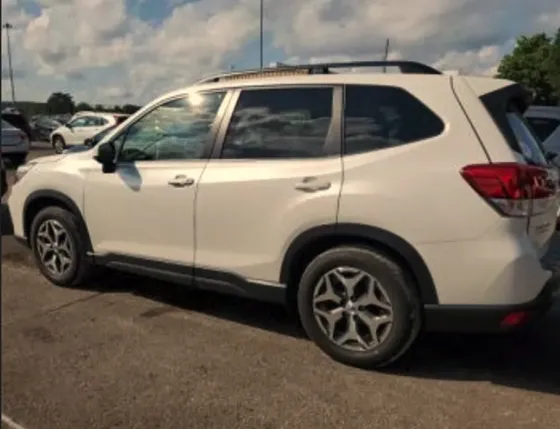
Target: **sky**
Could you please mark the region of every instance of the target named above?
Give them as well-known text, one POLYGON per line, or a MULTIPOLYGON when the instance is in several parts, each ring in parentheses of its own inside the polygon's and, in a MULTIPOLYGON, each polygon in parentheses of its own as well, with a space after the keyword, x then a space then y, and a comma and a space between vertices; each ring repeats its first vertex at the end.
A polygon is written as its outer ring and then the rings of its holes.
MULTIPOLYGON (((14 27, 10 33, 17 100, 44 101, 54 91, 70 92, 76 101, 107 104, 145 103, 167 91, 187 86, 202 77, 221 70, 259 67, 259 0, 2 0, 2 23, 10 22, 14 27)), ((539 32, 554 33, 560 25, 560 1, 553 0, 264 0, 264 62, 307 62, 335 60, 373 60, 382 59, 386 37, 390 39, 390 58, 422 61, 444 70, 459 70, 463 73, 493 75, 502 56, 512 50, 518 35, 539 32)), ((10 100, 6 36, 2 33, 2 100, 10 100)))

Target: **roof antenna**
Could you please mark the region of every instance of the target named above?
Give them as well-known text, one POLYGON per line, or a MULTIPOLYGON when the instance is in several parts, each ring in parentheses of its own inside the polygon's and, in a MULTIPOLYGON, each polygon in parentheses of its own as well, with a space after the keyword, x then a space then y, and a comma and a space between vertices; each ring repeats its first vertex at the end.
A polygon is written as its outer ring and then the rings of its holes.
MULTIPOLYGON (((391 39, 387 38, 386 41, 384 59, 384 61, 388 61, 389 50, 390 40, 391 39)), ((385 64, 383 67, 383 73, 387 73, 387 67, 385 64)))

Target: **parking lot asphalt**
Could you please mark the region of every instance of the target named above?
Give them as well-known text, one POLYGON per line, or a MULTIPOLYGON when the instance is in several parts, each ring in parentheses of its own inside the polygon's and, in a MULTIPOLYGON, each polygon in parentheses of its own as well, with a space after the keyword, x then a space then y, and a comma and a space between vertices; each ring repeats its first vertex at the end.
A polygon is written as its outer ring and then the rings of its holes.
POLYGON ((306 428, 407 428, 560 428, 560 309, 557 305, 540 325, 530 332, 504 336, 424 335, 402 361, 384 372, 363 371, 338 364, 321 354, 280 307, 215 294, 189 290, 156 281, 108 272, 101 276, 86 290, 54 288, 36 271, 28 251, 4 236, 2 242, 2 371, 3 428, 8 427, 7 418, 27 429, 162 428, 306 428))

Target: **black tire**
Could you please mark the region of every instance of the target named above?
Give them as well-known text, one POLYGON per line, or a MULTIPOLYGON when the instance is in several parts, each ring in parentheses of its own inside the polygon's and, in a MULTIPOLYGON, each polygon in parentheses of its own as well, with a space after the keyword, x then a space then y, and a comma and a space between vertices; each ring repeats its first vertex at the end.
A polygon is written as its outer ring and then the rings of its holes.
POLYGON ((10 163, 13 168, 16 168, 25 163, 27 157, 27 153, 22 153, 24 154, 19 154, 7 155, 7 157, 10 163))
POLYGON ((32 251, 37 265, 42 274, 53 284, 64 287, 78 287, 87 283, 91 278, 93 271, 93 266, 91 260, 86 256, 87 248, 87 238, 81 235, 77 218, 70 212, 60 207, 52 206, 40 211, 35 217, 32 222, 30 230, 30 242, 32 251), (58 276, 53 274, 45 265, 41 259, 38 248, 37 239, 39 228, 47 221, 53 221, 58 222, 65 230, 71 243, 71 261, 70 266, 66 272, 58 276))
POLYGON ((55 135, 52 140, 52 145, 55 153, 57 154, 61 154, 66 148, 66 146, 65 141, 63 137, 59 135, 55 135))
POLYGON ((420 302, 416 288, 405 271, 396 263, 384 254, 365 247, 344 246, 331 249, 316 257, 306 268, 300 281, 298 292, 298 310, 302 324, 307 334, 318 346, 321 350, 338 362, 362 368, 381 368, 394 362, 407 351, 419 334, 422 324, 422 315, 420 302), (391 304, 393 320, 392 325, 383 341, 378 345, 366 351, 359 351, 349 350, 338 345, 327 336, 315 318, 313 306, 313 296, 315 287, 323 275, 340 266, 352 267, 361 270, 375 278, 382 286, 391 304))

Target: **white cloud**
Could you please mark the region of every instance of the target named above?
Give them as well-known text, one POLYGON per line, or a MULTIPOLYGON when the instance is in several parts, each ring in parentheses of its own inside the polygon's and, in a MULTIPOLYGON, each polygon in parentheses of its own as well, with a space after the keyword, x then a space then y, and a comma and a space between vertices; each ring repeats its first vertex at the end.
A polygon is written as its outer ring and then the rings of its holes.
MULTIPOLYGON (((39 16, 31 16, 23 10, 21 0, 2 0, 2 19, 13 24, 14 69, 20 70, 21 98, 44 99, 54 90, 69 90, 80 100, 117 103, 121 96, 125 102, 149 100, 167 90, 186 85, 202 75, 226 68, 247 43, 258 36, 258 0, 204 0, 183 4, 178 0, 165 0, 167 6, 174 6, 172 13, 157 25, 142 21, 126 8, 126 0, 38 0, 41 10, 39 16)), ((560 7, 556 0, 536 0, 530 3, 524 0, 427 0, 412 2, 401 0, 289 0, 278 1, 265 0, 265 24, 275 47, 285 53, 286 61, 315 61, 382 58, 386 37, 391 39, 391 58, 404 58, 422 61, 444 69, 457 69, 478 74, 492 74, 501 57, 512 49, 514 37, 539 31, 553 32, 560 26, 560 7)), ((3 84, 3 94, 10 90, 3 84)))

